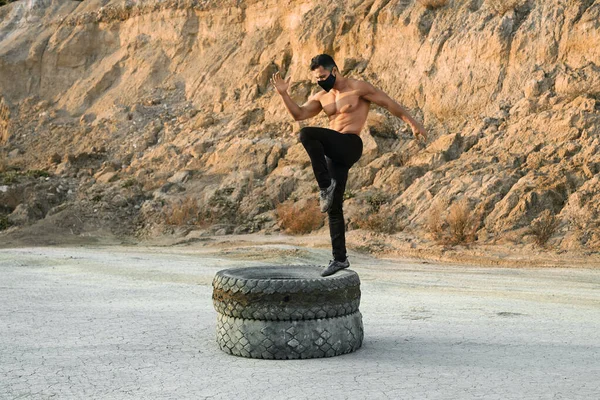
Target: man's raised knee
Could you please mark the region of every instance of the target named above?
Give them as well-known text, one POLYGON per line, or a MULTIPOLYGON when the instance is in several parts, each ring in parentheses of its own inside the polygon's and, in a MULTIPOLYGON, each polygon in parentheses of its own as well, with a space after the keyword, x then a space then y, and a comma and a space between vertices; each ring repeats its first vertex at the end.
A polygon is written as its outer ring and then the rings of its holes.
POLYGON ((312 134, 313 128, 309 127, 304 127, 300 129, 299 134, 299 139, 301 142, 305 142, 307 140, 312 139, 312 134))

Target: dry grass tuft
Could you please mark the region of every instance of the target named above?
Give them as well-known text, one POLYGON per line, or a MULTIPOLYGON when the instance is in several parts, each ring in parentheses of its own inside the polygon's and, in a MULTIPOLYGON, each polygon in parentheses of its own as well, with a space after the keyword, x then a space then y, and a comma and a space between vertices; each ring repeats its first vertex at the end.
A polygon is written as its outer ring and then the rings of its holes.
POLYGON ((418 0, 422 5, 428 8, 433 9, 439 8, 444 6, 448 4, 450 0, 418 0))
POLYGON ((317 201, 313 199, 303 203, 304 202, 295 203, 291 201, 287 201, 278 205, 276 209, 277 217, 280 225, 287 233, 294 234, 306 234, 320 228, 324 225, 325 215, 319 212, 317 201))
POLYGON ((533 236, 535 244, 541 247, 545 247, 548 241, 556 232, 560 224, 560 219, 555 216, 550 210, 544 210, 539 217, 532 221, 531 225, 527 232, 529 234, 533 236))
POLYGON ((477 228, 478 228, 480 220, 479 215, 473 212, 467 199, 462 199, 450 207, 447 219, 451 241, 454 244, 458 244, 471 243, 475 241, 477 228))
POLYGON ((12 226, 13 225, 6 215, 0 214, 0 231, 5 230, 12 226))
POLYGON ((378 233, 393 234, 401 231, 405 228, 400 223, 395 213, 380 210, 380 211, 372 213, 371 212, 361 213, 354 221, 358 228, 367 230, 378 233))
POLYGON ((187 225, 202 225, 204 221, 201 217, 200 213, 200 209, 195 198, 189 196, 174 203, 163 206, 163 217, 166 224, 178 226, 187 225))
POLYGON ((571 206, 567 208, 567 212, 565 216, 571 229, 580 231, 584 231, 589 228, 593 220, 594 221, 592 207, 588 204, 586 204, 581 207, 571 206))
POLYGON ((503 15, 515 8, 520 4, 522 0, 487 0, 489 7, 493 10, 499 15, 503 15))
POLYGON ((235 202, 229 197, 234 189, 228 188, 217 190, 205 204, 204 204, 194 197, 189 195, 176 201, 162 205, 161 216, 161 221, 167 225, 178 226, 195 226, 201 228, 206 228, 215 224, 232 226, 236 226, 246 222, 246 216, 239 212, 239 204, 235 202))
POLYGON ((18 171, 16 170, 12 170, 8 167, 5 172, 4 170, 0 175, 0 184, 5 185, 11 185, 15 184, 19 182, 19 178, 23 175, 18 171))
POLYGON ((450 206, 446 220, 442 218, 443 209, 445 208, 443 204, 438 204, 430 209, 427 224, 428 230, 435 241, 439 244, 448 245, 469 244, 476 240, 476 233, 480 224, 481 218, 481 212, 475 212, 470 205, 468 199, 464 198, 450 206))
POLYGON ((0 144, 4 143, 8 140, 9 136, 9 132, 10 112, 3 99, 0 97, 0 144))
POLYGON ((435 242, 441 243, 444 236, 444 221, 442 217, 443 208, 443 204, 438 203, 434 206, 430 208, 429 213, 427 220, 427 229, 433 238, 435 242))

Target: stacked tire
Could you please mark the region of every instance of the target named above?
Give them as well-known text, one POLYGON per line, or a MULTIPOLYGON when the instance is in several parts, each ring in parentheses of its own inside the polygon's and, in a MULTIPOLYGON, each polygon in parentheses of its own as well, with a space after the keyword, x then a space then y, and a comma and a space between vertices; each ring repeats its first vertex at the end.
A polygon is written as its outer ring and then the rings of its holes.
POLYGON ((213 303, 217 313, 217 341, 220 349, 229 354, 246 357, 268 359, 299 359, 335 356, 352 352, 361 347, 364 334, 361 314, 359 310, 360 298, 360 279, 354 271, 344 270, 327 277, 321 277, 322 266, 267 266, 227 269, 218 272, 213 281, 213 303))

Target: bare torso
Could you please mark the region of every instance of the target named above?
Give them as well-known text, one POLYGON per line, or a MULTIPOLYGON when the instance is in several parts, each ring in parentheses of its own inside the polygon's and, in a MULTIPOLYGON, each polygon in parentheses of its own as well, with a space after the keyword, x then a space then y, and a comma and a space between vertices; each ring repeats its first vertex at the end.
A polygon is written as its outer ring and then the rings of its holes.
POLYGON ((366 122, 370 106, 370 102, 361 97, 355 85, 356 81, 349 78, 347 87, 339 91, 322 92, 317 98, 320 102, 324 112, 328 115, 329 119, 330 128, 342 133, 359 134, 366 122))

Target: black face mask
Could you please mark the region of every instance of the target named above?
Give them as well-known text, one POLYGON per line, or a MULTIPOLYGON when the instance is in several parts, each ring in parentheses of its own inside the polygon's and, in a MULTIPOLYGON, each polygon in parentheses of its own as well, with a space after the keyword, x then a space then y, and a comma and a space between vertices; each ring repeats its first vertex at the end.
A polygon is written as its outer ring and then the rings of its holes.
POLYGON ((336 79, 332 71, 329 76, 325 79, 323 80, 317 81, 318 85, 323 88, 326 92, 329 92, 334 86, 336 79))

